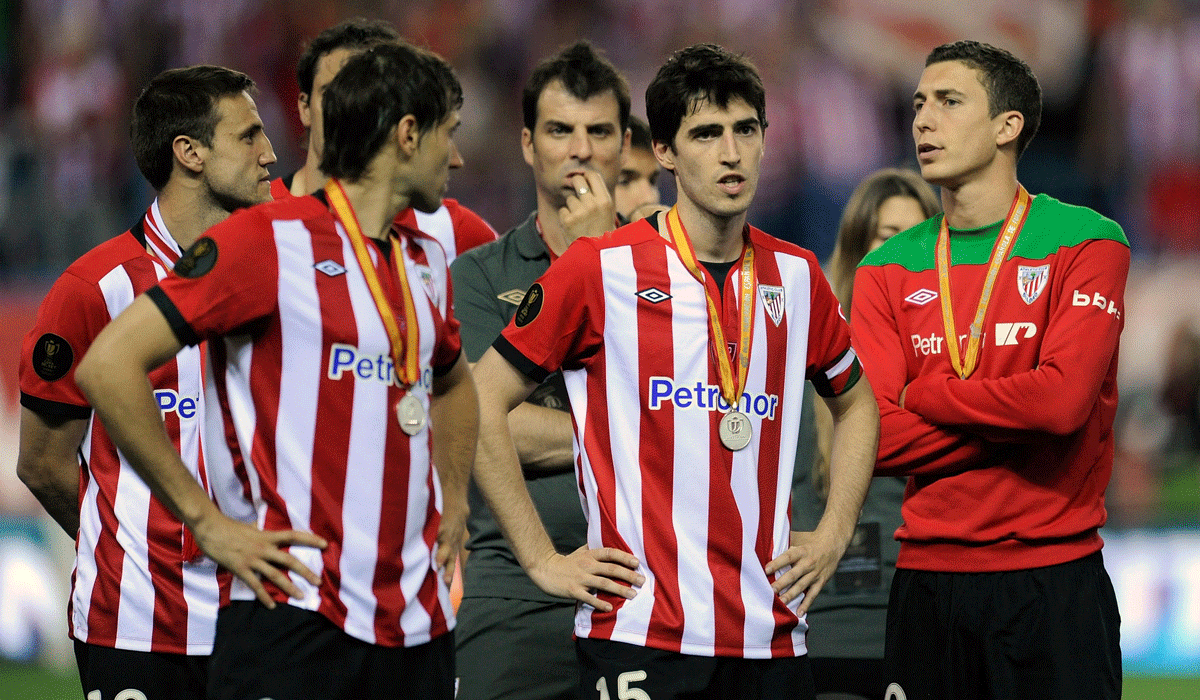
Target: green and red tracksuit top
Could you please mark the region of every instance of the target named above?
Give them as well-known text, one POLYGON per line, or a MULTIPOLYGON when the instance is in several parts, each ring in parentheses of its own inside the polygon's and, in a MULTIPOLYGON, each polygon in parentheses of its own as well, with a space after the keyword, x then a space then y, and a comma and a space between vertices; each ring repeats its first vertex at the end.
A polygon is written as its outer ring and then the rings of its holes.
MULTIPOLYGON (((950 573, 1004 571, 1054 565, 1086 556, 1103 546, 1097 529, 1105 523, 1104 493, 1112 473, 1119 337, 1124 323, 1123 297, 1130 260, 1129 244, 1119 225, 1091 210, 1039 195, 1033 199, 1027 220, 999 270, 984 321, 979 363, 968 379, 958 378, 949 359, 935 251, 942 214, 899 234, 865 257, 856 273, 851 324, 854 345, 878 400, 882 430, 875 475, 911 475, 903 501, 898 567, 950 573)), ((949 280, 961 356, 966 355, 968 328, 976 314, 991 252, 1003 222, 979 229, 951 231, 949 280)))

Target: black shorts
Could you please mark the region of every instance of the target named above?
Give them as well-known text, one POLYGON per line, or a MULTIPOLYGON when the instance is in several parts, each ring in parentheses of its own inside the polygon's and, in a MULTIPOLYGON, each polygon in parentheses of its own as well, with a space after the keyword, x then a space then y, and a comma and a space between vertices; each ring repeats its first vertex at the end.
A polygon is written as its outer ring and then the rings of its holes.
POLYGON ((493 698, 512 700, 570 700, 576 696, 579 677, 573 633, 575 606, 573 602, 551 603, 501 598, 464 598, 458 610, 455 634, 457 645, 456 665, 458 676, 457 700, 489 700, 493 698))
POLYGON ((600 639, 577 639, 576 646, 580 668, 579 699, 584 700, 612 700, 649 697, 656 700, 813 700, 815 696, 808 656, 767 659, 693 656, 600 639))
POLYGON ((272 611, 256 601, 235 601, 219 610, 209 681, 208 700, 376 700, 454 700, 454 634, 446 633, 425 644, 407 648, 376 645, 351 637, 321 614, 281 603, 272 611))
POLYGON ((898 569, 893 582, 887 620, 886 667, 889 700, 969 700, 973 698, 1019 698, 1023 700, 1076 698, 1098 700, 1121 697, 1122 679, 1119 633, 1120 620, 1115 595, 1099 552, 1078 560, 1048 567, 993 573, 942 573, 898 569))
POLYGON ((193 655, 125 650, 89 644, 75 640, 74 646, 84 697, 93 700, 92 694, 98 693, 98 700, 143 700, 204 700, 209 659, 208 655, 193 655))
POLYGON ((810 653, 810 659, 815 689, 819 697, 823 697, 827 694, 835 694, 839 698, 863 698, 869 700, 878 700, 884 696, 886 685, 884 681, 884 659, 877 658, 812 657, 810 653))

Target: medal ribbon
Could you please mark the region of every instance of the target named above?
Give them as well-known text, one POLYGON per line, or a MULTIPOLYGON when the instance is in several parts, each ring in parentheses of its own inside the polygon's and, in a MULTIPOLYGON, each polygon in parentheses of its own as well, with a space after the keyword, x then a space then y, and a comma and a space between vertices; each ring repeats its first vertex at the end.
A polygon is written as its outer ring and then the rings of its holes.
POLYGON ((329 202, 346 231, 390 341, 390 350, 396 372, 403 386, 412 386, 419 378, 418 352, 419 330, 415 309, 406 274, 397 261, 403 256, 400 238, 393 233, 391 237, 393 245, 392 265, 400 284, 405 313, 405 338, 401 333, 397 320, 385 295, 374 265, 368 252, 364 234, 341 185, 336 179, 331 179, 324 188, 329 202), (404 363, 401 362, 401 347, 404 351, 404 363))
POLYGON ((999 269, 1018 235, 1028 214, 1031 198, 1027 190, 1018 184, 1018 190, 1003 225, 1001 233, 994 245, 976 313, 969 330, 969 340, 965 358, 961 359, 951 298, 949 272, 950 264, 950 238, 948 224, 944 215, 941 223, 936 248, 936 267, 939 280, 942 314, 951 364, 957 375, 963 379, 969 378, 978 364, 984 319, 999 269))
POLYGON ((667 229, 684 265, 704 290, 708 311, 710 335, 716 348, 718 374, 722 395, 731 408, 731 412, 736 411, 746 382, 752 337, 755 297, 754 248, 747 243, 743 256, 740 280, 741 311, 738 350, 738 368, 735 376, 729 356, 717 306, 705 283, 705 278, 675 206, 670 209, 666 217, 667 229))

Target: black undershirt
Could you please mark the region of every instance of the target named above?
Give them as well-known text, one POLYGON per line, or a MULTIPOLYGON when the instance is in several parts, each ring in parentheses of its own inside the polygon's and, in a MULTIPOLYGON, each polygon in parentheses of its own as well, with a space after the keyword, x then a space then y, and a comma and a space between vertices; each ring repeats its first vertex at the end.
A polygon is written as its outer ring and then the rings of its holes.
POLYGON ((724 293, 724 284, 733 265, 739 261, 737 260, 726 262, 714 262, 700 261, 701 263, 715 279, 722 294, 724 293))

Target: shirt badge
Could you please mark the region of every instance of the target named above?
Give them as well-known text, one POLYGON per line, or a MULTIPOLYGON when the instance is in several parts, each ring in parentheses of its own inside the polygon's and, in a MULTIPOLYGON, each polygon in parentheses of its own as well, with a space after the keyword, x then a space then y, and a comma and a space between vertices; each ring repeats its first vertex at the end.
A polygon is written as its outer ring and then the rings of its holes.
POLYGON ((1050 264, 1038 266, 1018 266, 1017 279, 1018 290, 1022 298, 1027 305, 1032 304, 1041 294, 1045 288, 1048 281, 1050 264))
POLYGON ((497 295, 497 299, 515 305, 519 305, 525 297, 526 292, 522 289, 513 289, 497 295))
POLYGON ((768 315, 777 327, 784 317, 785 297, 784 288, 781 286, 759 284, 758 287, 759 296, 768 315))
POLYGON ((330 258, 312 265, 315 269, 330 277, 335 277, 346 273, 347 269, 330 258))

